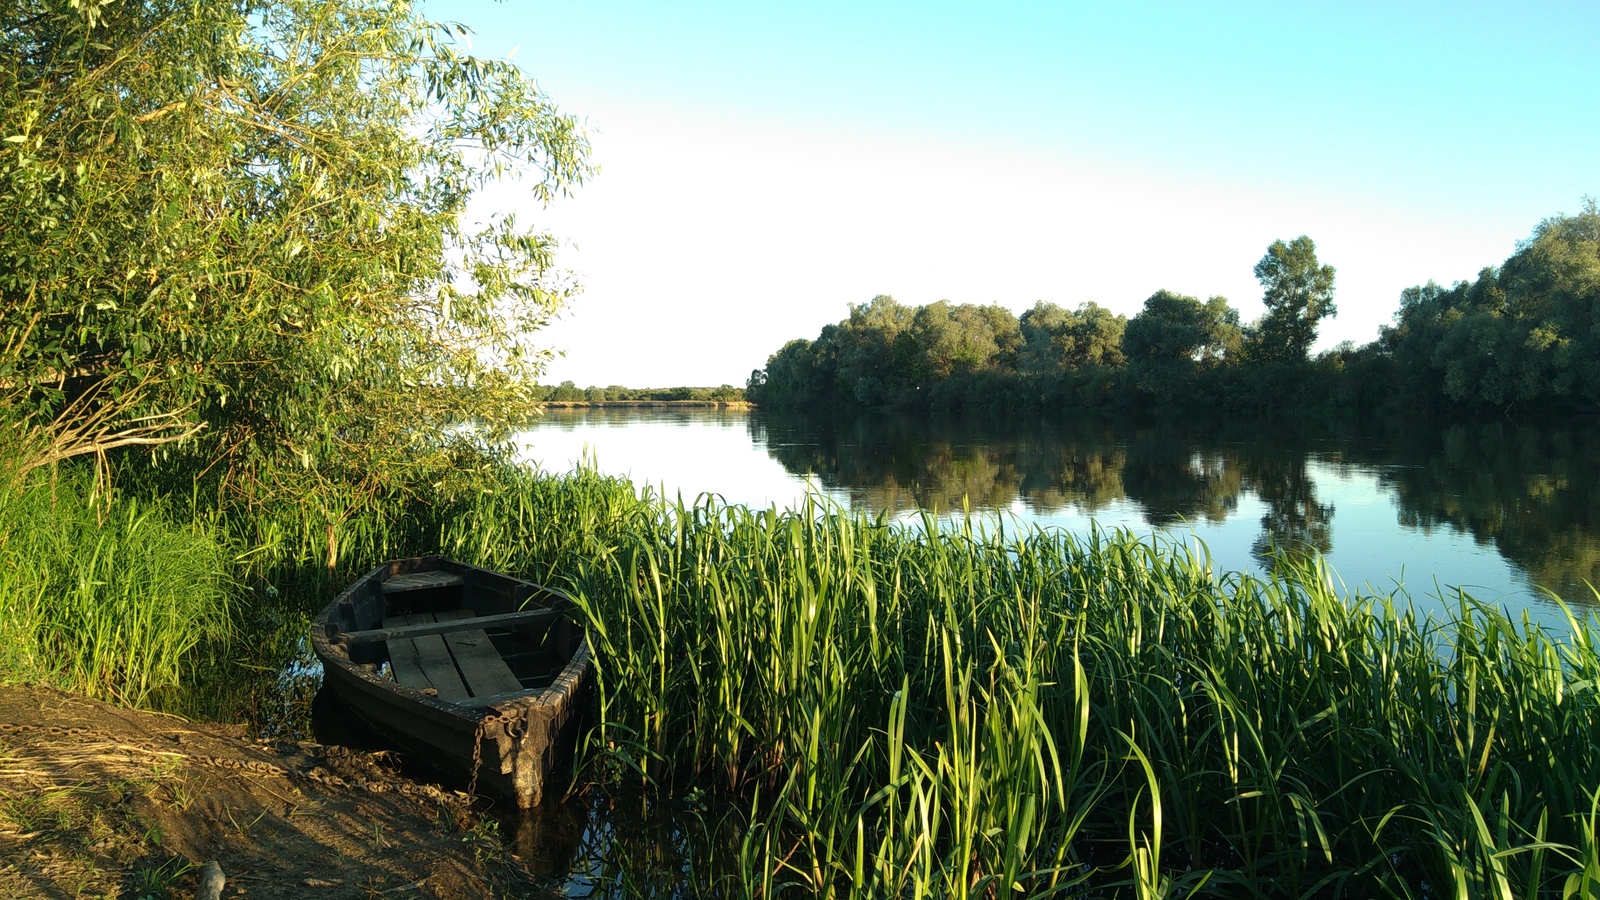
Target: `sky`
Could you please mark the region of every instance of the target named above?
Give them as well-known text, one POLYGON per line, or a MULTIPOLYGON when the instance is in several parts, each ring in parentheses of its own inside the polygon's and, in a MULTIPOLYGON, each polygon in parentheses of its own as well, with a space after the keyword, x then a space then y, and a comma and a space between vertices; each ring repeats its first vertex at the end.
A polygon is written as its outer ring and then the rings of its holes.
POLYGON ((468 25, 477 55, 513 59, 588 129, 599 174, 570 197, 540 209, 514 184, 488 191, 471 211, 515 210, 564 241, 559 259, 585 290, 538 341, 559 352, 543 380, 636 386, 740 384, 789 338, 809 337, 879 293, 906 303, 997 303, 1020 313, 1042 299, 1071 307, 1090 300, 1131 317, 1157 289, 1228 298, 1249 321, 1263 310, 1252 269, 1273 240, 1311 235, 1322 261, 1337 267, 1337 318, 1324 324, 1318 347, 1371 340, 1392 317, 1401 289, 1430 280, 1452 283, 1504 260, 1544 217, 1576 210, 1600 188, 1600 3, 937 3, 663 3, 424 0, 425 15, 468 25))

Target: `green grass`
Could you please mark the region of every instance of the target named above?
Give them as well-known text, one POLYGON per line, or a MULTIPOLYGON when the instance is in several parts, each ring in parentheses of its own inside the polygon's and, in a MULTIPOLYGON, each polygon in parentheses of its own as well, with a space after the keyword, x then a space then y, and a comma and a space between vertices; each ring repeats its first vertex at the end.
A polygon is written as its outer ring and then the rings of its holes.
POLYGON ((584 743, 585 776, 612 787, 643 786, 669 804, 710 789, 721 826, 682 844, 693 858, 673 886, 612 859, 613 887, 691 896, 979 897, 1016 895, 1462 897, 1600 896, 1596 793, 1600 786, 1600 660, 1590 623, 1579 615, 1556 637, 1462 596, 1450 621, 1419 620, 1401 599, 1340 595, 1318 562, 1285 561, 1274 579, 1216 572, 1199 551, 1106 531, 1082 540, 1054 531, 896 526, 827 507, 782 511, 636 498, 627 483, 589 473, 557 478, 506 468, 440 487, 429 507, 340 538, 354 560, 430 550, 569 588, 578 600, 598 652, 599 723, 584 743), (724 816, 730 804, 742 811, 736 828, 724 816))
POLYGON ((679 811, 669 860, 619 832, 601 865, 600 895, 911 897, 1107 896, 1600 897, 1600 651, 1584 614, 1555 636, 1462 596, 1448 621, 1419 620, 1401 598, 1341 595, 1319 563, 1286 560, 1271 579, 1214 571, 1201 550, 1106 531, 1082 539, 1038 529, 903 527, 818 505, 790 512, 636 497, 628 483, 584 471, 560 478, 491 465, 446 475, 427 489, 328 525, 306 507, 188 525, 159 501, 87 502, 85 481, 33 482, 0 507, 6 670, 133 701, 184 675, 195 648, 171 642, 178 620, 225 626, 221 602, 231 582, 242 627, 287 633, 334 589, 382 558, 434 551, 568 588, 578 600, 598 654, 598 719, 580 749, 585 780, 599 789, 679 811), (128 566, 143 566, 137 588, 115 584, 128 566), (218 547, 252 548, 229 558, 218 547))
MULTIPOLYGON (((1464 597, 1450 622, 1420 620, 1394 598, 1340 596, 1318 565, 1288 562, 1274 579, 1215 573, 1203 554, 1115 532, 1080 540, 1055 531, 905 529, 830 509, 757 511, 705 501, 695 505, 644 504, 626 510, 627 526, 562 572, 589 620, 600 663, 601 724, 589 738, 591 771, 677 793, 712 783, 750 809, 737 857, 721 861, 730 892, 764 896, 999 896, 1106 891, 1135 896, 1455 896, 1596 895, 1595 792, 1600 786, 1600 660, 1589 625, 1575 617, 1560 640, 1464 597)), ((497 543, 479 559, 515 569, 537 561, 497 543)), ((456 553, 473 556, 471 515, 457 519, 456 553)))
POLYGON ((130 705, 145 705, 158 693, 179 688, 197 647, 215 648, 230 637, 227 574, 231 562, 212 529, 174 517, 164 502, 95 498, 89 471, 65 467, 54 475, 40 470, 21 480, 0 477, 0 680, 43 683, 130 705))

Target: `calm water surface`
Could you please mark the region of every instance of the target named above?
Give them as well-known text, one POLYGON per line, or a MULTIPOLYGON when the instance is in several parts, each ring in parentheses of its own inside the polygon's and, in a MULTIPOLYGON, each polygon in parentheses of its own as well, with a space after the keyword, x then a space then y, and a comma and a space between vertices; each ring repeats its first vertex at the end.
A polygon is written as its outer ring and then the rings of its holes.
POLYGON ((524 460, 561 472, 588 458, 602 470, 686 499, 710 492, 736 504, 791 507, 813 490, 847 506, 914 522, 925 509, 948 519, 968 508, 988 525, 1037 524, 1087 536, 1093 528, 1122 528, 1204 546, 1221 569, 1262 570, 1273 548, 1317 548, 1349 590, 1403 591, 1421 610, 1443 611, 1460 590, 1555 626, 1561 618, 1544 587, 1577 604, 1595 599, 1585 582, 1600 584, 1600 428, 1593 421, 1532 427, 1498 423, 1450 426, 1220 427, 892 415, 833 417, 702 409, 668 410, 602 408, 553 411, 518 439, 524 460))

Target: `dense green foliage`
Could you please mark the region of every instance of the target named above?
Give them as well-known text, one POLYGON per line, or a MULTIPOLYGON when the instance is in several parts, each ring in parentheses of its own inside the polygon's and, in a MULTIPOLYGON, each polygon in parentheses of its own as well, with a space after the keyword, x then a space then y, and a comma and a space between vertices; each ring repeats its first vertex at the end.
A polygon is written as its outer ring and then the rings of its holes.
POLYGON ((1275 241, 1253 271, 1264 287, 1263 302, 1266 310, 1253 337, 1253 356, 1259 360, 1290 363, 1306 359, 1317 335, 1319 320, 1337 314, 1333 300, 1335 276, 1334 267, 1318 264, 1313 243, 1304 235, 1291 242, 1275 241))
POLYGON ((1590 199, 1580 215, 1551 217, 1500 268, 1486 268, 1477 279, 1446 289, 1432 283, 1404 291, 1394 327, 1386 329, 1377 343, 1405 394, 1431 405, 1446 403, 1476 405, 1505 410, 1563 403, 1592 408, 1600 407, 1600 208, 1590 199))
POLYGON ((1230 307, 1225 298, 1213 297, 1203 304, 1196 298, 1161 290, 1146 300, 1142 311, 1129 322, 1124 330, 1123 349, 1134 384, 1152 392, 1160 391, 1164 386, 1192 381, 1198 374, 1238 361, 1242 338, 1238 312, 1230 307))
POLYGON ((753 402, 780 408, 819 406, 931 408, 981 407, 1014 409, 1140 407, 1207 399, 1235 409, 1259 406, 1265 396, 1253 389, 1262 379, 1281 381, 1287 371, 1297 389, 1271 395, 1270 404, 1282 408, 1322 386, 1328 372, 1343 367, 1342 353, 1310 361, 1307 355, 1319 319, 1331 313, 1332 267, 1317 265, 1312 241, 1302 237, 1289 244, 1276 242, 1258 267, 1270 312, 1259 322, 1246 327, 1224 297, 1201 300, 1163 290, 1146 299, 1142 311, 1130 320, 1091 302, 1072 310, 1042 301, 1018 317, 1001 307, 940 302, 917 308, 903 307, 886 294, 850 308, 850 318, 824 328, 816 341, 791 340, 748 379, 747 394, 753 402))
POLYGON ((501 177, 529 174, 536 195, 552 198, 585 177, 587 144, 574 119, 558 112, 518 67, 465 56, 456 29, 423 20, 410 3, 370 0, 291 0, 269 3, 0 0, 0 314, 0 384, 12 403, 44 417, 81 415, 109 405, 124 422, 155 415, 206 428, 182 450, 225 473, 233 496, 318 494, 334 517, 445 444, 469 420, 491 439, 524 412, 544 357, 528 340, 573 290, 552 265, 553 240, 504 217, 476 227, 462 218, 474 190, 501 177))
POLYGON ((851 308, 849 319, 824 327, 816 340, 791 340, 747 381, 750 400, 769 407, 1052 410, 1205 409, 1249 413, 1600 409, 1600 210, 1588 200, 1579 215, 1551 217, 1499 269, 1486 269, 1476 281, 1446 289, 1433 284, 1404 290, 1394 324, 1366 347, 1341 346, 1313 357, 1310 352, 1322 320, 1335 314, 1333 267, 1319 263, 1309 237, 1274 242, 1256 267, 1266 314, 1247 324, 1223 297, 1205 301, 1164 290, 1154 293, 1130 320, 1089 302, 1072 311, 1043 301, 1017 318, 1003 307, 939 303, 907 309, 885 295, 851 308))

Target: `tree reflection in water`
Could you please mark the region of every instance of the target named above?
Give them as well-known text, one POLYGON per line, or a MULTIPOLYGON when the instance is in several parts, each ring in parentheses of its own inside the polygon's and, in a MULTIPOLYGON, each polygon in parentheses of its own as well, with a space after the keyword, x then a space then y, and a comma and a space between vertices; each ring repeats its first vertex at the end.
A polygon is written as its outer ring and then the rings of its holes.
POLYGON ((1157 527, 1171 527, 1187 522, 1202 521, 1220 523, 1236 511, 1241 488, 1240 467, 1236 448, 1210 440, 1198 441, 1169 427, 1157 429, 1138 429, 1127 435, 1127 450, 1123 476, 1128 498, 1138 504, 1146 521, 1157 527))
POLYGON ((1261 518, 1263 531, 1252 545, 1252 553, 1264 567, 1272 567, 1274 554, 1283 554, 1291 558, 1305 559, 1316 553, 1327 554, 1332 552, 1332 520, 1335 506, 1318 502, 1313 483, 1307 469, 1308 454, 1302 451, 1260 455, 1245 455, 1241 461, 1244 484, 1267 506, 1268 512, 1261 518))
POLYGON ((1589 585, 1600 585, 1600 427, 1592 422, 1561 427, 1516 426, 1498 422, 1479 425, 1459 425, 1434 431, 1404 434, 1407 444, 1398 455, 1406 462, 1382 473, 1382 483, 1398 496, 1402 525, 1426 529, 1449 527, 1472 535, 1478 543, 1491 546, 1526 572, 1533 584, 1545 586, 1567 599, 1594 598, 1589 585))
POLYGON ((1376 424, 1321 426, 1186 424, 1136 425, 1088 419, 1060 420, 879 414, 845 417, 763 412, 748 419, 753 438, 792 474, 814 474, 825 488, 846 494, 854 505, 890 515, 916 510, 1008 509, 1017 504, 1038 515, 1070 510, 1092 515, 1119 503, 1132 503, 1150 526, 1171 527, 1187 522, 1220 523, 1237 513, 1241 497, 1252 497, 1267 507, 1251 551, 1266 566, 1276 550, 1292 557, 1333 550, 1335 506, 1318 498, 1312 466, 1352 467, 1376 473, 1379 488, 1391 493, 1403 528, 1454 529, 1493 549, 1527 575, 1530 581, 1577 601, 1594 596, 1586 585, 1600 583, 1600 451, 1600 427, 1593 423, 1513 426, 1500 423, 1438 427, 1376 424))

